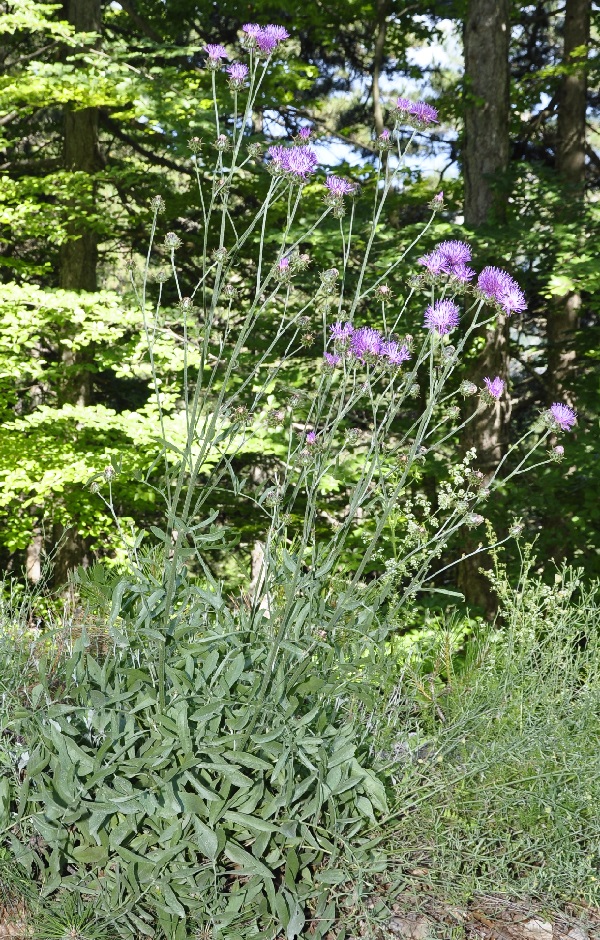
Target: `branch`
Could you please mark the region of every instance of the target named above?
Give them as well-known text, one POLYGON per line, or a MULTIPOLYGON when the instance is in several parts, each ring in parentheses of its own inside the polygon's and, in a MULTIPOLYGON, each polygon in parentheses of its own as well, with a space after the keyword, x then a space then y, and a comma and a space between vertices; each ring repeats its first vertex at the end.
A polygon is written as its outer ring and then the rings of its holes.
POLYGON ((586 144, 585 149, 585 153, 589 158, 591 163, 596 169, 600 171, 600 157, 593 149, 589 144, 586 144))
POLYGON ((158 44, 163 44, 164 40, 162 36, 141 16, 137 12, 134 5, 134 0, 120 0, 120 6, 129 16, 137 27, 150 39, 158 44))
POLYGON ((0 127, 10 123, 19 116, 20 112, 16 110, 12 111, 0 117, 0 127))
POLYGON ((100 110, 100 119, 102 124, 117 138, 128 145, 133 150, 148 159, 153 163, 191 176, 194 175, 193 171, 173 161, 166 157, 160 156, 153 151, 146 148, 124 132, 117 122, 111 119, 105 111, 100 110))

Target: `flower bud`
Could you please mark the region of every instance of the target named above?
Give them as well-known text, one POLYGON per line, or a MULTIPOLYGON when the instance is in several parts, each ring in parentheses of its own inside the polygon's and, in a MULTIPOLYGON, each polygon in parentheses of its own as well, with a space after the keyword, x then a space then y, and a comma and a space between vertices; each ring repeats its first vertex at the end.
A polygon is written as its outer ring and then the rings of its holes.
POLYGON ((168 232, 164 238, 164 243, 166 248, 173 251, 181 247, 182 241, 176 233, 172 232, 168 232))
POLYGON ((150 206, 153 212, 158 214, 164 212, 166 205, 164 200, 162 196, 156 194, 150 201, 150 206))
POLYGON ((473 395, 477 394, 479 390, 476 384, 467 380, 463 380, 459 387, 459 391, 465 398, 473 395))

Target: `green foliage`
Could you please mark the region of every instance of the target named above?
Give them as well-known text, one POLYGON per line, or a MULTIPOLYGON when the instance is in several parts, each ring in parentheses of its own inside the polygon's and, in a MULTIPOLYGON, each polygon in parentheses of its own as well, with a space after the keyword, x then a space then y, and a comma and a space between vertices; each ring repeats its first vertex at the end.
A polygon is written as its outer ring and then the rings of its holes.
MULTIPOLYGON (((319 638, 312 627, 311 600, 300 598, 294 607, 294 629, 274 661, 270 621, 248 609, 230 610, 213 585, 201 589, 182 583, 176 604, 185 612, 168 643, 166 661, 169 686, 164 710, 158 704, 156 673, 160 595, 151 579, 115 583, 94 572, 80 575, 80 587, 98 610, 111 606, 110 654, 99 659, 90 653, 86 627, 61 661, 58 697, 51 691, 43 662, 30 694, 31 710, 16 710, 15 729, 29 741, 26 777, 13 792, 15 829, 10 818, 6 777, 4 827, 20 867, 43 883, 43 896, 74 891, 122 936, 148 935, 183 936, 186 917, 227 937, 254 936, 259 928, 273 936, 282 928, 293 939, 312 915, 322 918, 316 936, 324 936, 331 925, 327 902, 328 887, 351 857, 365 865, 375 852, 369 834, 376 816, 387 811, 386 789, 365 761, 361 727, 351 701, 371 699, 364 678, 332 642, 319 638), (264 696, 265 676, 271 676, 264 696)), ((360 662, 360 643, 355 644, 356 662, 360 662)))
POLYGON ((585 587, 580 572, 566 569, 557 573, 553 585, 545 585, 534 575, 535 559, 526 553, 519 587, 513 591, 501 567, 493 579, 503 602, 497 626, 481 626, 465 644, 461 622, 443 625, 432 639, 419 639, 399 663, 393 690, 369 717, 377 768, 393 775, 395 785, 394 832, 390 849, 400 870, 420 869, 420 878, 438 895, 460 903, 478 893, 541 899, 552 908, 573 899, 596 906, 600 898, 598 803, 600 799, 600 757, 596 746, 600 729, 600 615, 598 583, 585 587))

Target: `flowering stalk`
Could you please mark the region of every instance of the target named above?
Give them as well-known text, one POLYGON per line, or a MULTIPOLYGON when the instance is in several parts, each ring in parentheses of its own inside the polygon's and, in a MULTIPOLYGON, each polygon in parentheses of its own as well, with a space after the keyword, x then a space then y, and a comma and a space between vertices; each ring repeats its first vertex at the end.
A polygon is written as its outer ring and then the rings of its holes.
MULTIPOLYGON (((273 144, 266 155, 264 169, 271 177, 264 202, 250 221, 241 225, 229 191, 242 166, 240 155, 253 105, 277 47, 287 34, 281 27, 246 24, 244 43, 250 63, 234 62, 226 67, 233 100, 233 131, 227 136, 216 97, 216 74, 228 52, 216 43, 206 47, 215 103, 216 157, 211 175, 200 172, 200 140, 190 141, 204 227, 202 268, 189 297, 181 280, 175 255, 182 242, 174 232, 164 238, 181 314, 185 419, 182 441, 169 444, 154 349, 160 331, 161 285, 151 324, 146 291, 158 224, 155 210, 139 299, 163 441, 167 512, 161 608, 164 642, 158 647, 159 708, 166 703, 165 646, 182 616, 177 594, 190 544, 207 582, 215 583, 203 555, 200 516, 211 496, 227 490, 241 496, 233 462, 266 427, 280 426, 285 449, 276 472, 276 484, 259 498, 248 493, 251 506, 265 519, 264 551, 257 585, 253 587, 249 616, 253 630, 269 619, 271 644, 257 697, 256 716, 244 733, 250 735, 288 636, 294 631, 298 597, 312 571, 311 589, 320 606, 331 589, 327 578, 344 574, 343 559, 351 534, 365 526, 365 548, 325 617, 327 631, 348 630, 349 612, 356 609, 365 571, 375 566, 387 539, 397 574, 374 576, 372 610, 384 603, 396 611, 431 577, 431 565, 462 526, 477 526, 484 520, 474 509, 492 485, 500 485, 498 473, 517 442, 488 481, 467 464, 440 488, 433 530, 419 523, 410 506, 410 482, 416 464, 471 422, 481 406, 455 428, 444 428, 459 409, 439 410, 457 390, 448 391, 470 335, 499 314, 520 313, 526 300, 508 273, 485 267, 476 279, 467 243, 447 240, 416 261, 422 268, 396 307, 388 280, 431 226, 442 201, 430 203, 432 213, 425 226, 379 278, 364 287, 383 209, 417 131, 438 120, 431 106, 399 99, 396 116, 413 129, 405 146, 398 144, 398 166, 391 167, 389 135, 382 135, 366 246, 351 296, 347 281, 357 217, 355 211, 356 183, 331 174, 323 179, 324 210, 300 232, 299 218, 305 184, 318 176, 317 156, 310 146, 311 129, 303 128, 291 145, 273 144), (313 343, 321 325, 323 333, 323 366, 290 409, 278 407, 260 415, 259 410, 286 366, 313 343), (321 272, 318 290, 309 298, 300 274, 311 260, 302 251, 329 214, 339 221, 339 266, 321 272), (349 490, 345 511, 328 543, 317 537, 320 520, 331 518, 321 504, 326 480, 359 447, 360 464, 349 490), (395 333, 422 286, 431 298, 422 305, 422 338, 395 333), (235 259, 252 245, 256 274, 237 302, 235 259), (427 398, 421 414, 404 430, 397 430, 398 416, 425 386, 427 398), (382 332, 370 322, 359 323, 363 300, 373 294, 380 300, 382 332), (263 336, 268 324, 269 334, 243 375, 239 371, 258 327, 263 336), (269 236, 276 204, 287 219, 276 239, 269 236), (239 118, 238 94, 248 86, 243 116, 239 118), (201 336, 193 338, 196 311, 201 315, 201 336), (348 226, 342 222, 348 198, 352 199, 348 226), (193 384, 190 353, 193 349, 198 373, 193 384), (492 307, 495 316, 479 321, 484 307, 492 307), (349 427, 358 410, 360 429, 349 427), (204 195, 205 178, 211 183, 210 195, 204 195)), ((576 418, 556 402, 535 450, 557 426, 567 431, 576 418)), ((482 400, 496 400, 504 388, 498 376, 485 378, 482 400)), ((261 157, 262 147, 252 142, 247 159, 261 157)), ((501 482, 524 472, 526 457, 501 482)), ((458 391, 476 395, 480 390, 463 382, 458 391)))

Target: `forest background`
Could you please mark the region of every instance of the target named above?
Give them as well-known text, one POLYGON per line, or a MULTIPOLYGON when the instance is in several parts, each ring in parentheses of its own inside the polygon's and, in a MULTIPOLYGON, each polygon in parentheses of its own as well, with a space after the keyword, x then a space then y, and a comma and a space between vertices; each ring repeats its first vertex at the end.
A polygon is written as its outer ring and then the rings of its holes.
MULTIPOLYGON (((193 285, 203 247, 189 139, 201 137, 210 163, 215 152, 210 75, 205 68, 205 42, 234 43, 243 22, 282 23, 292 34, 284 61, 269 68, 247 142, 291 138, 304 126, 312 126, 323 168, 333 167, 367 189, 375 174, 377 138, 398 95, 424 98, 440 109, 440 123, 433 134, 418 135, 399 190, 389 200, 378 234, 377 264, 384 270, 423 227, 431 198, 443 189, 445 206, 421 243, 419 255, 444 238, 469 240, 478 269, 487 263, 509 269, 527 293, 528 311, 473 339, 459 377, 481 383, 484 375, 500 375, 507 391, 493 407, 412 477, 411 487, 434 501, 438 481, 466 447, 477 447, 479 469, 488 474, 541 410, 558 400, 578 409, 578 425, 565 443, 565 456, 486 504, 486 517, 501 540, 515 519, 523 520, 526 540, 535 541, 540 575, 554 580, 554 562, 574 563, 591 576, 600 574, 598 421, 600 338, 599 5, 587 0, 512 3, 507 0, 332 0, 321 2, 209 0, 66 0, 60 5, 17 0, 0 4, 0 569, 38 583, 50 555, 54 586, 61 586, 72 568, 98 560, 117 566, 122 558, 112 520, 88 483, 108 465, 118 472, 114 487, 117 513, 141 528, 159 524, 162 510, 154 489, 141 483, 157 457, 159 431, 140 316, 131 291, 129 272, 144 257, 151 219, 150 198, 159 194, 165 201, 164 230, 176 231, 184 243, 178 254, 182 280, 193 285)), ((261 543, 261 521, 239 500, 225 494, 218 507, 221 521, 236 533, 237 549, 211 558, 216 573, 234 586, 249 578, 261 543)), ((182 406, 182 329, 175 285, 167 279, 162 288, 170 312, 156 352, 164 399, 175 422, 182 406)), ((257 415, 256 429, 235 461, 249 493, 261 493, 273 479, 285 443, 257 415)), ((478 555, 441 576, 437 589, 459 590, 475 609, 493 612, 494 601, 478 555)), ((317 337, 271 389, 270 408, 276 412, 301 394, 323 353, 317 337)), ((337 264, 326 227, 312 238, 305 290, 313 292, 321 270, 337 264)), ((259 160, 249 164, 239 182, 246 207, 260 207, 270 180, 259 160)), ((322 525, 330 525, 344 511, 344 481, 332 484, 322 525)), ((418 265, 410 255, 389 285, 399 304, 418 265)), ((480 535, 453 545, 441 568, 478 544, 480 535)), ((364 520, 347 548, 350 570, 370 520, 364 520)), ((319 181, 305 187, 307 214, 319 206, 319 181)), ((239 313, 244 315, 244 279, 253 277, 251 260, 239 272, 239 313)), ((266 337, 257 332, 245 354, 250 362, 263 347, 266 337)), ((219 76, 216 90, 227 108, 232 94, 219 76)), ((350 263, 359 264, 364 243, 357 239, 350 263)), ((367 217, 371 206, 357 200, 356 213, 367 217)), ((507 562, 518 565, 518 551, 508 548, 507 562)), ((372 324, 378 326, 382 309, 375 305, 372 324)))

